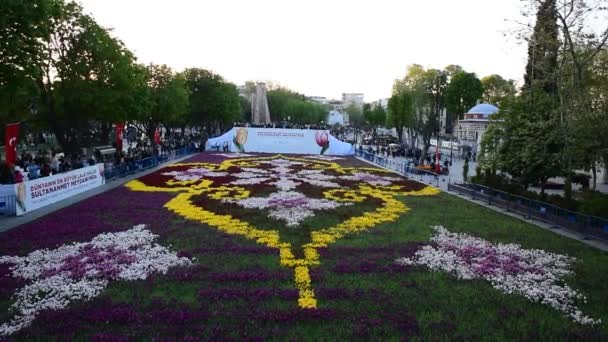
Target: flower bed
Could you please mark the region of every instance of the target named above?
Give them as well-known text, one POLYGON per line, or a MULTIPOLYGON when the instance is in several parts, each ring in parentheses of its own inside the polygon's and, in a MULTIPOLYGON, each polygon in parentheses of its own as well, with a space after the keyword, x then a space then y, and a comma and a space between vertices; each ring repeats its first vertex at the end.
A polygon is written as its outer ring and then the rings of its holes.
MULTIPOLYGON (((608 256, 469 203, 349 157, 203 153, 155 172, 0 235, 0 321, 3 333, 17 339, 146 340, 185 339, 203 340, 296 339, 452 339, 601 340, 608 337, 604 324, 579 324, 573 320, 578 309, 594 320, 606 319, 607 287, 601 277, 608 269, 608 256), (486 249, 467 250, 463 257, 473 279, 465 281, 423 268, 423 250, 435 249, 433 256, 443 255, 437 240, 428 245, 429 225, 445 224, 487 240, 465 237, 486 249), (508 282, 511 296, 491 281, 503 274, 543 274, 544 284, 564 296, 526 297, 524 288, 538 283, 508 282), (497 241, 516 241, 525 247, 509 247, 507 258, 497 241), (32 295, 43 287, 42 296, 32 295), (586 294, 586 304, 577 294, 586 294), (406 265, 395 263, 400 257, 406 265)), ((453 265, 438 257, 441 267, 453 265)))

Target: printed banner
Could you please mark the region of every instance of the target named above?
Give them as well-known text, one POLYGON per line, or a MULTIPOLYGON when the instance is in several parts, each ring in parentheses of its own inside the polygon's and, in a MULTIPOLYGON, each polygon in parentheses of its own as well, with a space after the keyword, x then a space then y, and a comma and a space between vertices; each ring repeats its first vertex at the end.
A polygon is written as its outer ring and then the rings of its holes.
POLYGON ((104 164, 96 164, 98 165, 83 168, 64 173, 15 184, 16 202, 16 213, 18 216, 54 203, 99 186, 104 184, 104 164))
POLYGON ((228 144, 232 152, 255 152, 278 153, 303 154, 350 155, 354 155, 354 147, 350 144, 339 140, 332 136, 328 131, 322 130, 288 129, 258 128, 239 127, 232 129, 220 137, 209 139, 207 143, 206 149, 211 151, 220 150, 224 144, 228 144))
POLYGON ((6 162, 9 164, 15 164, 17 152, 18 137, 19 127, 20 123, 14 123, 12 124, 7 124, 5 132, 5 148, 6 162))

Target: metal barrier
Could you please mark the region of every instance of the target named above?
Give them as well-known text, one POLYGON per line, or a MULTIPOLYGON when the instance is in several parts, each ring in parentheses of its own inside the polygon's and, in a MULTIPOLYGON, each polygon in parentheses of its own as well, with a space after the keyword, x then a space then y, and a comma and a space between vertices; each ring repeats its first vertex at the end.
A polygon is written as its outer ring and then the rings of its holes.
POLYGON ((4 196, 0 196, 0 217, 7 216, 14 216, 16 211, 16 196, 14 195, 2 195, 4 196))
POLYGON ((517 213, 526 218, 531 218, 551 224, 555 228, 562 227, 582 233, 587 238, 593 237, 604 240, 608 240, 608 220, 598 217, 584 214, 558 207, 548 203, 508 193, 495 189, 472 183, 465 183, 461 184, 448 184, 448 190, 460 193, 473 199, 484 201, 491 205, 497 206, 506 210, 517 213))
POLYGON ((419 169, 415 167, 411 166, 409 162, 399 161, 392 158, 383 157, 363 151, 357 150, 356 155, 361 158, 382 167, 396 171, 414 180, 417 180, 423 183, 439 185, 439 175, 435 173, 419 169))
POLYGON ((162 153, 161 155, 128 162, 123 164, 106 166, 105 173, 105 180, 111 180, 126 176, 145 170, 155 167, 165 162, 180 158, 193 153, 197 150, 189 147, 162 153))

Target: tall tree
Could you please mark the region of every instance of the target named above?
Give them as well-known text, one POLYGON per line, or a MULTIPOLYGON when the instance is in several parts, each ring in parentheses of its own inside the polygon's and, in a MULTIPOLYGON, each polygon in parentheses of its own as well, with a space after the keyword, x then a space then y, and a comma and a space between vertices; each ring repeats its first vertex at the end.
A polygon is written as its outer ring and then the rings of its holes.
POLYGON ((224 131, 227 127, 232 125, 236 121, 243 121, 243 113, 237 87, 225 81, 222 77, 208 70, 192 68, 183 71, 187 86, 190 92, 189 101, 190 105, 189 122, 197 126, 204 126, 210 135, 216 131, 224 131))
POLYGON ((121 42, 110 36, 109 32, 101 27, 89 16, 83 14, 80 6, 72 2, 61 5, 58 17, 51 21, 50 34, 47 40, 43 42, 43 48, 38 61, 41 70, 36 77, 36 83, 40 96, 41 108, 40 119, 45 121, 56 136, 58 141, 67 152, 77 152, 80 147, 90 144, 101 138, 101 142, 107 142, 107 134, 112 122, 125 118, 129 110, 133 108, 133 102, 137 100, 134 96, 137 80, 134 76, 134 58, 121 42))
POLYGON ((148 84, 150 95, 150 111, 143 116, 139 121, 144 128, 146 134, 152 144, 155 144, 154 138, 155 132, 162 125, 177 120, 186 113, 188 106, 188 99, 189 93, 184 78, 180 75, 175 74, 171 68, 165 65, 160 65, 150 64, 147 68, 148 84))
MULTIPOLYGON (((40 62, 45 41, 47 42, 51 32, 51 23, 60 16, 61 8, 61 2, 57 0, 33 0, 29 1, 11 0, 0 1, 0 123, 20 121, 27 119, 31 111, 37 108, 36 100, 38 93, 35 81, 41 71, 40 62)), ((3 130, 0 135, 4 134, 3 130)))
POLYGON ((450 81, 446 89, 445 96, 446 109, 449 114, 446 119, 446 131, 451 133, 453 124, 456 119, 462 119, 464 113, 476 104, 477 100, 481 99, 484 89, 481 82, 474 73, 468 73, 463 71, 459 71, 451 77, 450 81))
MULTIPOLYGON (((524 80, 524 91, 531 93, 537 88, 552 96, 557 96, 557 80, 558 54, 560 45, 558 35, 556 0, 544 0, 540 2, 536 16, 536 23, 532 34, 528 42, 528 58, 524 80)), ((529 100, 534 100, 532 95, 529 100)))
POLYGON ((503 102, 508 101, 508 99, 512 99, 517 93, 514 81, 505 79, 499 75, 495 74, 481 78, 481 82, 484 88, 483 97, 483 101, 487 103, 493 104, 501 108, 503 102))
POLYGON ((432 136, 438 134, 440 126, 440 115, 444 109, 445 105, 445 92, 447 85, 448 75, 447 71, 435 69, 425 69, 419 65, 416 64, 409 66, 405 77, 401 80, 396 81, 393 88, 395 92, 407 91, 411 94, 414 108, 414 116, 410 136, 412 146, 416 146, 419 139, 422 143, 422 153, 420 161, 423 162, 430 147, 430 140, 432 136))
POLYGON ((413 102, 413 97, 409 91, 401 91, 393 94, 389 100, 388 105, 388 115, 387 120, 390 125, 396 129, 398 137, 400 143, 402 143, 404 128, 412 125, 414 109, 413 102))
POLYGON ((522 97, 513 102, 511 106, 505 110, 503 135, 499 138, 502 142, 499 152, 499 166, 501 170, 507 172, 525 186, 534 183, 540 184, 542 193, 549 178, 564 174, 563 169, 562 152, 564 148, 564 141, 561 130, 559 111, 559 96, 557 78, 559 43, 555 0, 546 0, 541 2, 538 8, 535 27, 529 40, 528 55, 528 61, 524 78, 525 82, 522 92, 522 97))

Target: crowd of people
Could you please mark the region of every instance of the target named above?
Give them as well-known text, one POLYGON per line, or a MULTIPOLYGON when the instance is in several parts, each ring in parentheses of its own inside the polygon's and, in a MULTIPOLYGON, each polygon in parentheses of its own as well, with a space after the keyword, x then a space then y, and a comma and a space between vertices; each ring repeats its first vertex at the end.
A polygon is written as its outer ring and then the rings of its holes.
POLYGON ((9 164, 4 161, 0 164, 0 184, 13 184, 48 176, 73 170, 96 164, 95 155, 85 156, 78 154, 73 154, 57 153, 53 151, 40 150, 36 152, 24 151, 16 160, 15 164, 9 164))
POLYGON ((156 156, 161 157, 163 153, 188 147, 199 150, 204 149, 204 143, 200 134, 177 135, 166 135, 160 145, 153 146, 149 141, 139 139, 128 143, 126 150, 116 150, 113 154, 103 155, 99 149, 88 155, 61 153, 53 151, 40 150, 36 152, 24 151, 17 158, 14 165, 4 161, 0 163, 0 184, 13 184, 66 172, 97 164, 99 162, 104 163, 106 167, 110 168, 123 165, 127 168, 136 167, 136 161, 156 156))
POLYGON ((249 122, 234 122, 233 125, 235 127, 241 127, 262 128, 272 128, 295 129, 313 129, 323 130, 327 129, 327 125, 323 124, 300 124, 294 123, 287 121, 283 121, 278 123, 273 122, 268 124, 253 124, 249 122))

